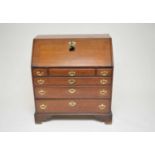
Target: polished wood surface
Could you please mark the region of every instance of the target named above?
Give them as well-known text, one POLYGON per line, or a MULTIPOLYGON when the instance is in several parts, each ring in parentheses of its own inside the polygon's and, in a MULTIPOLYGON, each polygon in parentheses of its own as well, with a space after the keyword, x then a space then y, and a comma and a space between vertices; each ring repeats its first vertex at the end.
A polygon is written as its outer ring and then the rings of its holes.
POLYGON ((33 45, 33 49, 32 66, 40 67, 44 66, 49 67, 55 67, 53 66, 60 67, 65 67, 63 66, 70 67, 78 67, 83 66, 81 67, 92 66, 96 66, 94 67, 103 66, 110 67, 113 65, 112 58, 112 51, 111 38, 100 38, 102 37, 96 38, 88 38, 52 38, 48 37, 43 39, 36 38, 38 39, 34 39, 33 45), (75 49, 74 51, 69 51, 69 42, 72 41, 76 42, 75 49))
POLYGON ((111 96, 111 86, 104 86, 100 87, 92 86, 81 86, 71 87, 63 86, 59 87, 55 86, 50 86, 46 87, 40 86, 35 88, 35 94, 36 98, 110 98, 111 96))
POLYGON ((93 85, 98 86, 107 85, 111 84, 112 80, 112 78, 110 77, 53 77, 55 78, 51 77, 35 77, 33 78, 34 82, 34 85, 37 86, 51 85, 56 86, 89 86, 93 85))
POLYGON ((112 42, 111 36, 107 35, 52 35, 38 36, 34 39, 33 43, 32 56, 32 76, 34 95, 36 112, 35 113, 35 122, 40 123, 56 116, 94 116, 94 118, 98 120, 103 121, 109 125, 112 121, 111 103, 112 97, 113 69, 112 42))
POLYGON ((54 68, 50 68, 49 71, 49 75, 52 76, 94 76, 95 74, 95 69, 85 68, 80 69, 74 68, 66 68, 60 69, 54 68))
POLYGON ((103 100, 99 99, 95 100, 96 99, 91 100, 89 99, 85 100, 81 99, 68 99, 64 100, 60 99, 58 100, 36 100, 37 110, 37 112, 44 113, 44 112, 61 113, 59 112, 65 113, 69 112, 82 113, 105 113, 110 112, 110 101, 108 100, 103 100), (72 102, 76 104, 73 106, 70 105, 72 102))
POLYGON ((71 67, 67 68, 66 67, 60 68, 54 68, 50 67, 46 68, 39 68, 41 67, 37 68, 36 67, 34 68, 33 68, 32 72, 33 76, 106 76, 104 77, 108 76, 112 76, 112 68, 85 68, 87 67, 83 68, 75 68, 71 67), (72 72, 76 74, 72 75, 69 73, 73 73, 72 72))

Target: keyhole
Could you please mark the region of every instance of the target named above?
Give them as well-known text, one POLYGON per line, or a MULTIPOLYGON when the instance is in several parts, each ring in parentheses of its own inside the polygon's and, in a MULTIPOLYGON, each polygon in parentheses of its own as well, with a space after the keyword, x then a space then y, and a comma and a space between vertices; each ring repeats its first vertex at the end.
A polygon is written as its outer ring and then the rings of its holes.
POLYGON ((74 46, 70 46, 69 49, 69 51, 75 51, 75 47, 74 46))
POLYGON ((71 41, 67 44, 69 44, 69 50, 70 52, 75 51, 76 47, 75 48, 76 42, 72 41, 71 41))

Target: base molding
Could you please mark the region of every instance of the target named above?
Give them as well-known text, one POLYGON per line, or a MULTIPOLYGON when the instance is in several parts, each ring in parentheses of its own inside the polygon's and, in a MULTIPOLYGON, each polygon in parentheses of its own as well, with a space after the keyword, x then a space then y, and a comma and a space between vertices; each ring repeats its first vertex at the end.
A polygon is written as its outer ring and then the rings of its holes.
POLYGON ((105 123, 106 124, 112 124, 112 112, 104 114, 102 114, 95 113, 95 114, 90 113, 88 114, 83 114, 67 113, 66 114, 62 113, 36 113, 34 115, 35 119, 35 123, 38 124, 42 124, 40 123, 44 122, 54 119, 94 119, 105 123))

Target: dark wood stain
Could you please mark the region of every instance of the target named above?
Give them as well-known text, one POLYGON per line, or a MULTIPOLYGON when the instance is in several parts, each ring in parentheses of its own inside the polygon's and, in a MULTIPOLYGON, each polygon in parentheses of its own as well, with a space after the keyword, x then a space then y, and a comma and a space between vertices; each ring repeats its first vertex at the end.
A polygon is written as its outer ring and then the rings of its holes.
POLYGON ((35 113, 35 122, 40 123, 49 120, 49 119, 61 116, 62 118, 75 116, 92 116, 96 119, 104 122, 108 124, 112 123, 111 101, 112 95, 113 66, 113 61, 112 40, 110 36, 106 35, 61 35, 63 36, 55 35, 49 35, 45 36, 38 36, 34 39, 33 43, 32 56, 32 74, 34 95, 35 105, 36 110, 35 113), (75 47, 74 51, 69 51, 69 42, 73 42, 75 47))

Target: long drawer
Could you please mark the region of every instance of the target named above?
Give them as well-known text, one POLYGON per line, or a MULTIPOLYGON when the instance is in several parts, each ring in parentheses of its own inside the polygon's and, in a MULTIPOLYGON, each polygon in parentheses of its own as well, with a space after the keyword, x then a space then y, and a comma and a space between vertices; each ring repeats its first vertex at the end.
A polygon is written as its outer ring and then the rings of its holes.
POLYGON ((77 86, 79 85, 83 86, 84 85, 104 85, 111 84, 112 78, 110 77, 102 77, 104 78, 100 77, 71 77, 73 78, 65 77, 53 77, 55 78, 51 77, 35 77, 33 80, 35 85, 37 86, 42 85, 60 85, 64 86, 73 85, 77 86))
POLYGON ((94 76, 95 74, 95 69, 73 69, 75 68, 67 69, 69 68, 63 69, 62 68, 60 69, 50 68, 49 71, 49 75, 52 76, 72 76, 70 77, 77 76, 94 76))
POLYGON ((64 77, 66 76, 71 77, 77 77, 75 76, 79 77, 94 76, 100 76, 104 77, 108 76, 112 76, 112 68, 102 68, 98 69, 84 68, 33 68, 32 73, 33 76, 44 77, 42 76, 46 76, 59 77, 57 76, 64 77))
POLYGON ((110 98, 111 96, 111 86, 110 87, 109 85, 100 87, 94 86, 88 86, 90 87, 84 86, 78 86, 74 87, 60 86, 61 87, 53 86, 45 86, 35 87, 35 97, 38 98, 110 98))
POLYGON ((69 99, 62 100, 58 99, 60 100, 36 100, 36 108, 37 112, 42 113, 51 113, 49 112, 56 113, 65 113, 69 112, 80 113, 105 113, 110 112, 110 100, 96 99, 97 100, 93 99, 92 100, 88 99, 73 99, 75 100, 69 99))

